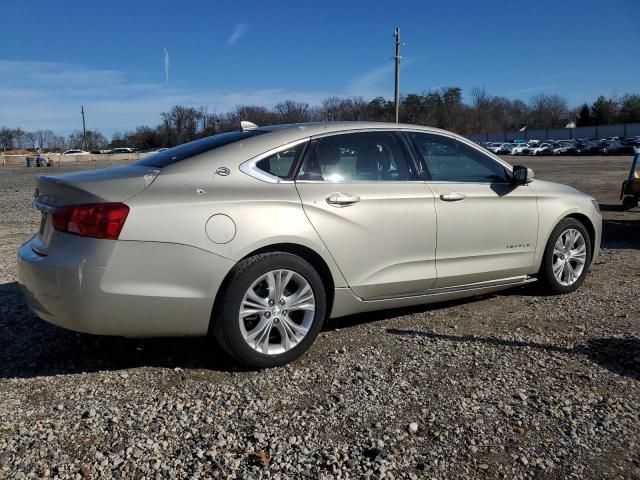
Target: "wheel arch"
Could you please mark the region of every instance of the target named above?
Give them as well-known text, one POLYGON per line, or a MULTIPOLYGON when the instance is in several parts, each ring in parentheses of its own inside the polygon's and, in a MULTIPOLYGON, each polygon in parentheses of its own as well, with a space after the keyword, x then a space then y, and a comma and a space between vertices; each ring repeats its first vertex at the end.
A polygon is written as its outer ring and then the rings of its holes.
POLYGON ((561 221, 565 218, 572 218, 577 220, 583 224, 589 236, 592 252, 592 258, 595 246, 596 236, 596 232, 595 227, 590 218, 585 215, 580 213, 574 212, 563 217, 560 221, 561 221))
MULTIPOLYGON (((275 243, 255 249, 240 259, 237 263, 250 257, 261 254, 267 253, 278 252, 289 253, 302 258, 313 266, 320 276, 325 288, 326 298, 326 318, 329 318, 333 306, 335 291, 335 283, 329 266, 322 256, 312 249, 303 245, 292 243, 275 243)), ((216 294, 214 301, 209 329, 210 332, 213 321, 213 317, 222 298, 235 267, 234 266, 226 275, 216 294)))

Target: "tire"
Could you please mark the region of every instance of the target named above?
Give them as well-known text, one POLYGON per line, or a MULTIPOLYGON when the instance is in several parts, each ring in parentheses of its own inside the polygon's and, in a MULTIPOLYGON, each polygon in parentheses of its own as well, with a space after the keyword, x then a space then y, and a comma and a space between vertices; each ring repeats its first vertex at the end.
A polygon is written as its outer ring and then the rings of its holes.
POLYGON ((564 218, 553 230, 547 243, 540 271, 538 277, 544 292, 552 294, 564 294, 573 292, 582 284, 588 272, 592 256, 591 240, 585 227, 581 222, 573 218, 564 218), (564 244, 562 238, 567 239, 566 234, 571 231, 578 231, 583 241, 584 249, 583 263, 579 273, 577 274, 579 259, 582 255, 578 255, 580 242, 576 242, 575 248, 570 248, 568 252, 564 251, 559 257, 554 251, 559 241, 564 244), (570 277, 572 271, 563 267, 560 280, 554 272, 554 266, 567 263, 572 267, 575 279, 570 277), (560 257, 566 257, 569 261, 565 261, 560 257), (569 252, 576 252, 575 256, 569 252))
POLYGON ((623 199, 623 209, 625 210, 629 210, 638 206, 638 199, 632 196, 625 196, 623 199))
POLYGON ((220 347, 238 362, 249 367, 266 368, 281 366, 291 362, 304 354, 315 340, 324 323, 326 311, 326 292, 321 278, 317 272, 307 261, 295 255, 282 252, 272 252, 254 256, 239 262, 230 274, 215 306, 210 330, 220 347), (242 305, 246 312, 253 312, 241 318, 240 313, 242 305), (303 298, 296 304, 296 294, 301 294, 303 298), (278 288, 279 280, 286 285, 278 288), (290 305, 291 311, 285 310, 290 305))

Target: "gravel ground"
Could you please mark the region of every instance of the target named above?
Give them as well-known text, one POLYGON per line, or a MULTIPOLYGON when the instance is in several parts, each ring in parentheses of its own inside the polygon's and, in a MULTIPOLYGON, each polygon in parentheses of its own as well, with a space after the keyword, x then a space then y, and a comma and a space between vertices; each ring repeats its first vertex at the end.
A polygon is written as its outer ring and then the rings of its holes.
MULTIPOLYGON (((530 287, 459 302, 355 316, 330 322, 305 358, 287 367, 265 371, 241 371, 204 339, 127 339, 81 335, 48 325, 28 312, 15 282, 15 250, 37 227, 38 216, 30 206, 35 169, 0 167, 0 478, 302 478, 325 479, 370 478, 640 478, 640 209, 622 213, 618 208, 617 192, 631 158, 524 158, 517 161, 533 167, 538 177, 571 184, 599 198, 605 218, 605 250, 581 289, 570 295, 546 298, 530 287)), ((53 170, 71 170, 84 167, 73 165, 53 170)))

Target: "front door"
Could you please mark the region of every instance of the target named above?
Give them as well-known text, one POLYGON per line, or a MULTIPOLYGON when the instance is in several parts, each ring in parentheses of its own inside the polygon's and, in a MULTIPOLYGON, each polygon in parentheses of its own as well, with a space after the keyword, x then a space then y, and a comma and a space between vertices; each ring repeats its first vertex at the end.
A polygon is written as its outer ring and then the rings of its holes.
POLYGON ((438 277, 435 287, 448 287, 507 278, 531 273, 537 243, 538 219, 537 199, 534 191, 527 185, 515 186, 510 183, 510 173, 506 166, 481 150, 450 136, 427 133, 408 133, 431 178, 427 183, 434 193, 438 227, 437 240, 436 265, 438 277))
POLYGON ((306 214, 336 262, 354 293, 365 300, 418 293, 433 287, 436 279, 435 259, 436 223, 434 196, 424 182, 419 180, 401 139, 396 133, 388 131, 370 131, 364 132, 339 134, 312 139, 308 147, 296 181, 296 185, 306 214))

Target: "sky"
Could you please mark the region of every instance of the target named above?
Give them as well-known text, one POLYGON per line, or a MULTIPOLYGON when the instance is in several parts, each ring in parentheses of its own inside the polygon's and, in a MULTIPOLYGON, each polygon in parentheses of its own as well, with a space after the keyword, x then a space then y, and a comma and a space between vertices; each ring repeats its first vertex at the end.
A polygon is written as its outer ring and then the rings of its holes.
POLYGON ((316 105, 326 96, 393 97, 393 28, 400 26, 402 37, 401 93, 420 93, 447 86, 459 86, 468 100, 472 88, 484 86, 489 94, 525 99, 540 93, 556 93, 565 97, 573 107, 598 96, 640 92, 640 27, 640 0, 532 0, 367 1, 329 0, 266 1, 114 0, 5 0, 0 31, 0 126, 21 127, 26 130, 49 129, 65 134, 81 128, 80 104, 85 106, 87 127, 110 135, 143 124, 154 126, 160 122, 160 113, 175 104, 208 107, 209 111, 225 112, 240 104, 261 104, 269 107, 287 98, 316 105))

